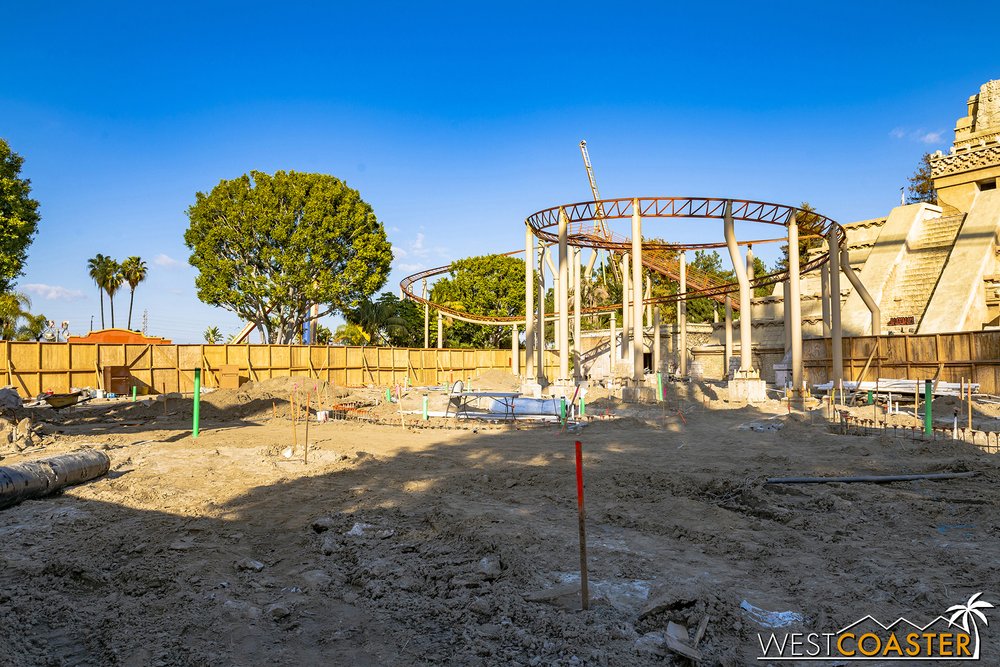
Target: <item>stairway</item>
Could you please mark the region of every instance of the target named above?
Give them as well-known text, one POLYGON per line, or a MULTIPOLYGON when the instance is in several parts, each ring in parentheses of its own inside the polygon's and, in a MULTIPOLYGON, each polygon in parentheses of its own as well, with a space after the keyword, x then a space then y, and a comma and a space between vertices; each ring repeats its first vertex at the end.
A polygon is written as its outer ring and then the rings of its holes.
POLYGON ((889 298, 882 301, 889 307, 882 306, 882 326, 884 330, 892 317, 914 317, 914 330, 919 326, 932 294, 950 254, 964 219, 964 214, 925 220, 923 228, 916 240, 909 248, 904 262, 899 265, 903 275, 898 276, 889 298))

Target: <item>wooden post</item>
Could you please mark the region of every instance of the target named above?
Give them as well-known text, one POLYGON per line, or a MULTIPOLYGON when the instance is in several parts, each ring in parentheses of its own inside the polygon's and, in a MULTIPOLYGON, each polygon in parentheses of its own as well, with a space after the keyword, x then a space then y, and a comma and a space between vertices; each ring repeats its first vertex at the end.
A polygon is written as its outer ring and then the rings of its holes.
POLYGON ((589 609, 589 601, 588 578, 586 547, 585 513, 584 504, 584 489, 582 459, 582 443, 576 440, 575 445, 577 490, 578 502, 578 520, 580 548, 581 599, 583 610, 589 609))
POLYGON ((310 390, 307 387, 306 392, 306 405, 305 428, 304 457, 304 464, 308 464, 309 434, 309 424, 310 420, 309 417, 311 398, 310 390))

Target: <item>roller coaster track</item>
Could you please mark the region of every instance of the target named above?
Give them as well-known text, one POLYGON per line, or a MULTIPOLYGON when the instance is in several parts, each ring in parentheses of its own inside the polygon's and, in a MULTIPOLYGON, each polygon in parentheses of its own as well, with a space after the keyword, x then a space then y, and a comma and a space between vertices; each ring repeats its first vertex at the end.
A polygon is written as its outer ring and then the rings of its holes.
MULTIPOLYGON (((612 199, 577 203, 549 208, 532 214, 525 222, 540 241, 550 245, 558 245, 558 228, 561 212, 566 214, 569 246, 608 251, 615 255, 632 252, 631 240, 611 233, 596 233, 593 222, 632 217, 635 202, 644 222, 651 218, 723 219, 727 203, 732 202, 732 216, 735 221, 774 225, 784 228, 793 215, 797 216, 800 238, 827 238, 832 231, 843 244, 847 235, 838 223, 818 213, 784 205, 756 201, 719 198, 646 197, 612 199)), ((412 288, 415 283, 424 279, 449 273, 451 266, 440 266, 407 276, 399 284, 404 296, 418 303, 425 304, 457 320, 484 325, 512 325, 525 323, 524 315, 506 317, 476 315, 434 302, 417 294, 412 288)), ((739 292, 737 280, 726 280, 688 265, 686 273, 687 292, 680 294, 665 295, 642 300, 644 304, 658 304, 696 298, 709 298, 722 302, 726 295, 739 292)), ((677 255, 680 251, 723 248, 726 241, 705 243, 668 243, 643 241, 642 246, 643 266, 675 281, 680 280, 680 262, 677 255)), ((751 288, 773 285, 787 279, 788 271, 776 271, 753 277, 751 288)), ((801 275, 817 269, 830 259, 825 252, 800 265, 801 275)), ((582 308, 580 312, 587 315, 611 313, 623 307, 620 303, 582 308)), ((785 241, 788 237, 783 236, 739 241, 740 246, 785 241)), ((558 312, 545 313, 546 322, 555 319, 558 312)), ((522 254, 522 250, 502 253, 508 256, 522 254)))

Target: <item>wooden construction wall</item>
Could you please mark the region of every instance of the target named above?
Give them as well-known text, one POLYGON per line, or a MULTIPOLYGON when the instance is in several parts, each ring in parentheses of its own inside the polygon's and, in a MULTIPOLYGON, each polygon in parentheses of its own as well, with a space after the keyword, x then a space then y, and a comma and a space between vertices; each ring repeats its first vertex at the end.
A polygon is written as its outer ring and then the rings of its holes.
MULTIPOLYGON (((142 345, 19 342, 7 341, 0 344, 0 371, 4 384, 15 386, 23 397, 34 396, 44 391, 67 392, 72 387, 104 388, 104 368, 125 367, 140 394, 193 391, 194 368, 203 368, 203 384, 208 387, 218 387, 221 366, 238 365, 241 376, 252 381, 288 376, 301 376, 327 381, 338 386, 389 385, 406 383, 417 386, 438 385, 475 376, 490 370, 511 371, 512 350, 448 349, 427 349, 286 345, 142 345)), ((549 378, 558 374, 558 358, 551 352, 546 352, 546 367, 549 378)), ((520 350, 520 368, 524 369, 524 352, 520 350)))
MULTIPOLYGON (((980 384, 980 392, 994 395, 1000 393, 1000 331, 975 331, 937 334, 851 337, 843 339, 844 379, 874 381, 877 377, 901 379, 928 379, 958 383, 964 378, 980 384)), ((831 374, 831 338, 821 339, 808 339, 803 341, 803 355, 806 378, 809 384, 827 382, 831 374)))

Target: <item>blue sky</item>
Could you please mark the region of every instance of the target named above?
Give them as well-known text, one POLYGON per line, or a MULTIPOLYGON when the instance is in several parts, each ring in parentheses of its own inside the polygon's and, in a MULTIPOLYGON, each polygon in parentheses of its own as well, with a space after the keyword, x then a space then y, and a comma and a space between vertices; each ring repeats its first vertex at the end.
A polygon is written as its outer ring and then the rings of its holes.
MULTIPOLYGON (((603 196, 698 195, 743 197, 794 204, 804 200, 841 223, 885 214, 899 199, 899 190, 925 150, 946 149, 965 100, 989 79, 1000 78, 1000 51, 992 37, 1000 9, 981 2, 960 30, 953 9, 939 3, 583 3, 235 3, 2 3, 5 64, 0 70, 0 133, 22 157, 43 217, 20 288, 30 293, 35 309, 84 333, 99 310, 97 291, 86 275, 86 260, 99 252, 119 258, 139 254, 150 264, 150 279, 137 290, 133 327, 147 308, 150 333, 196 343, 208 324, 230 333, 241 326, 234 314, 198 303, 182 237, 194 194, 252 169, 314 171, 334 174, 360 190, 387 228, 397 256, 386 290, 395 291, 406 273, 466 256, 514 249, 523 245, 523 219, 537 209, 590 198, 577 144, 587 139, 603 196)), ((672 240, 715 238, 719 231, 707 225, 658 223, 651 233, 672 240)), ((118 324, 123 323, 128 297, 115 299, 118 324)), ((776 249, 756 249, 773 261, 776 249)))

